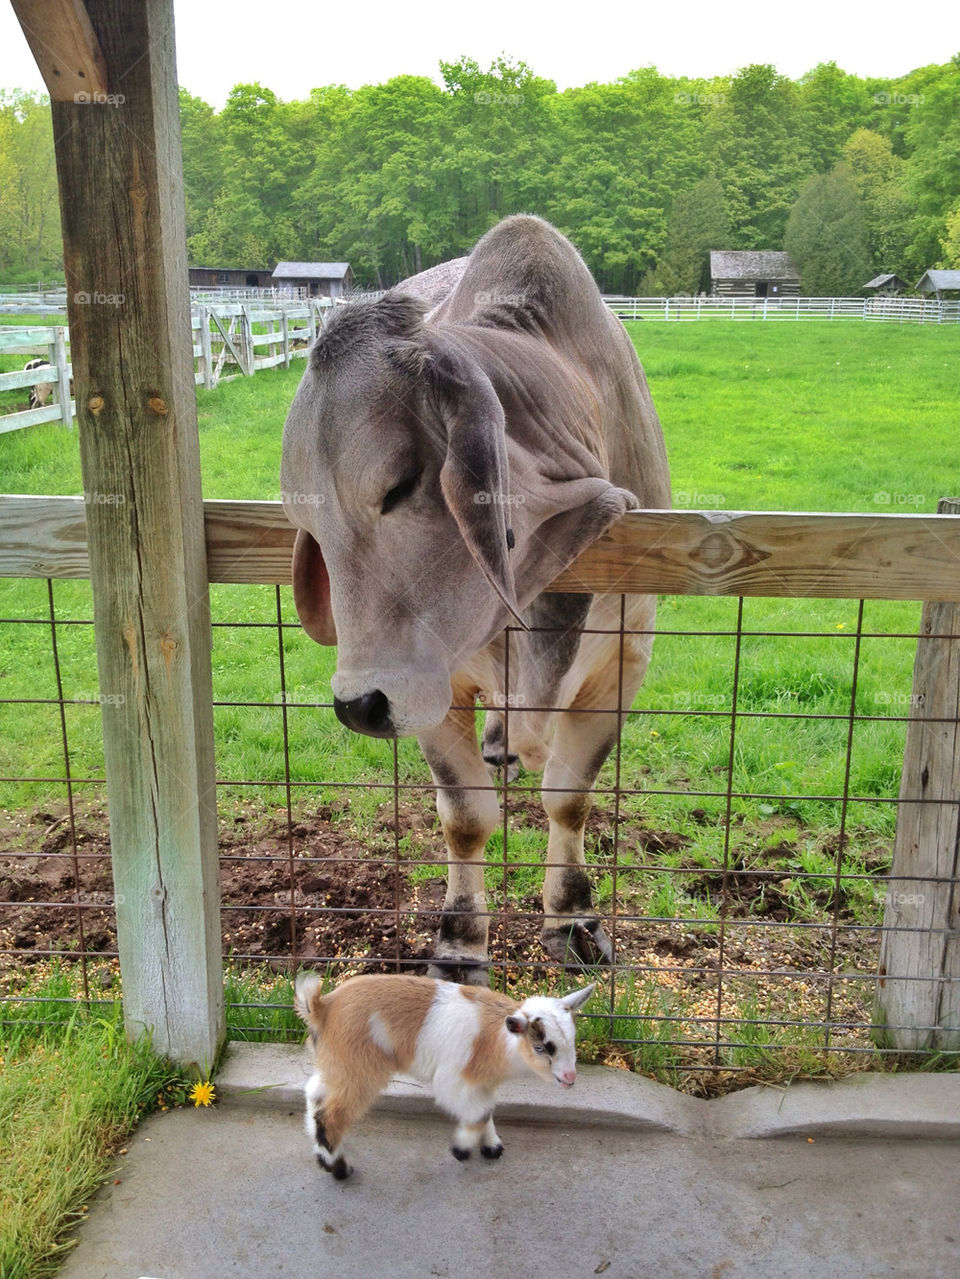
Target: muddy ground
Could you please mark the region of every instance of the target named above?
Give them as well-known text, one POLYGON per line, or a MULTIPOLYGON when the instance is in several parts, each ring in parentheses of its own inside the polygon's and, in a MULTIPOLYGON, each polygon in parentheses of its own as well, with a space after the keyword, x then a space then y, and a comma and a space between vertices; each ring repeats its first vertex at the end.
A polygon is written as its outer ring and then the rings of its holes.
MULTIPOLYGON (((350 971, 404 968, 422 972, 430 955, 445 888, 442 839, 430 799, 400 803, 398 849, 391 802, 361 826, 353 820, 348 797, 336 805, 304 806, 292 819, 249 802, 226 813, 220 825, 223 952, 235 963, 288 971, 301 963, 350 971)), ((626 816, 618 827, 618 844, 643 865, 619 870, 616 887, 617 916, 608 923, 624 978, 646 983, 645 1011, 683 1017, 683 1032, 697 1035, 697 1018, 715 1018, 722 944, 723 1015, 807 1021, 869 1022, 872 982, 842 978, 844 974, 876 972, 879 932, 848 930, 854 913, 824 897, 819 927, 802 926, 788 898, 790 843, 768 848, 762 867, 726 875, 715 869, 685 875, 687 900, 727 904, 722 940, 718 928, 651 919, 643 879, 663 853, 682 853, 686 840, 674 831, 650 829, 626 816)), ((16 990, 42 960, 86 953, 95 979, 107 988, 115 981, 116 921, 107 814, 96 801, 76 804, 73 823, 65 806, 0 815, 0 986, 16 990)), ((537 884, 538 878, 509 870, 491 877, 491 959, 515 981, 523 972, 541 980, 549 971, 539 944, 539 890, 516 894, 514 883, 537 884)), ((611 864, 613 815, 597 808, 589 818, 588 841, 611 864)), ((532 800, 521 799, 510 821, 546 829, 542 809, 532 800)), ((866 1030, 852 1027, 840 1037, 866 1044, 866 1030)), ((878 874, 885 860, 882 848, 876 857, 878 874)), ((603 914, 612 914, 609 890, 603 914)))

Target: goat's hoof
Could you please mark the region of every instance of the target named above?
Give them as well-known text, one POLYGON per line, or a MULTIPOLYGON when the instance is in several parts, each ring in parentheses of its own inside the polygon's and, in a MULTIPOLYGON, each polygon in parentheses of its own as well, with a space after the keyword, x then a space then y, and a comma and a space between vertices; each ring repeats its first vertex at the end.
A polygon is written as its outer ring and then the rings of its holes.
POLYGON ((541 935, 542 945, 550 957, 569 967, 609 965, 613 962, 613 947, 598 919, 584 921, 574 919, 568 926, 560 928, 545 928, 541 935))
POLYGON ((463 957, 435 957, 430 963, 427 970, 428 977, 457 984, 489 987, 489 966, 486 958, 463 957))
POLYGON ((453 1155, 458 1161, 463 1162, 469 1160, 471 1153, 470 1149, 453 1146, 451 1149, 453 1155))
POLYGON ((498 1159, 503 1155, 504 1147, 501 1143, 495 1146, 489 1146, 485 1145, 481 1147, 481 1153, 484 1158, 490 1160, 494 1160, 498 1159))
POLYGON ((322 1156, 318 1155, 317 1158, 320 1166, 331 1174, 335 1180, 344 1181, 352 1175, 353 1169, 342 1156, 339 1157, 331 1163, 325 1162, 322 1156))

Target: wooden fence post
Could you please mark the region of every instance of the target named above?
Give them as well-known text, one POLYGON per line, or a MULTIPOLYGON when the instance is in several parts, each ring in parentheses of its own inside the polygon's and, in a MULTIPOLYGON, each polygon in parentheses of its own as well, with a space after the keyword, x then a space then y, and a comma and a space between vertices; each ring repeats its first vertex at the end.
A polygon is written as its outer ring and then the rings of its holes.
POLYGON ((201 353, 201 361, 204 388, 210 390, 215 386, 208 308, 201 304, 198 308, 198 316, 201 353))
POLYGON ((153 1046, 188 1067, 211 1069, 224 1038, 211 680, 211 637, 190 318, 172 0, 77 0, 73 10, 85 9, 104 57, 108 91, 100 102, 86 94, 52 103, 100 685, 118 934, 127 1033, 151 1029, 153 1046))
MULTIPOLYGON (((946 637, 960 633, 960 603, 929 602, 923 606, 920 635, 916 655, 902 778, 893 861, 885 902, 877 1012, 883 1040, 902 1051, 960 1049, 960 886, 957 881, 960 844, 960 703, 960 642, 946 637)), ((959 500, 940 500, 938 514, 960 514, 959 500)))
POLYGON ((71 404, 70 377, 68 371, 68 364, 66 352, 65 327, 57 325, 54 330, 54 341, 52 345, 52 355, 51 362, 56 369, 57 379, 57 392, 62 424, 68 429, 73 430, 73 411, 71 404))
POLYGON ((284 305, 281 314, 282 347, 283 353, 283 368, 290 368, 290 348, 288 311, 284 305))
POLYGON ((240 319, 240 342, 239 347, 243 360, 240 371, 249 376, 255 374, 255 348, 253 342, 252 322, 247 304, 243 302, 241 306, 240 319))

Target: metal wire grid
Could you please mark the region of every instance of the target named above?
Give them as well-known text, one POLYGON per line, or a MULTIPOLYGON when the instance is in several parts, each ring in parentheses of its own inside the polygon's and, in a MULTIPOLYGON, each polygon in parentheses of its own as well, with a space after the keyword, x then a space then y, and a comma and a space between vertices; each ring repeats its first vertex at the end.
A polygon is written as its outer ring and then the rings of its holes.
MULTIPOLYGON (((721 710, 644 706, 620 713, 621 726, 634 716, 724 719, 729 722, 725 786, 713 790, 624 784, 622 734, 612 755, 613 784, 594 787, 595 802, 613 801, 607 854, 591 864, 595 874, 610 876, 610 907, 598 911, 615 947, 616 958, 604 981, 608 1039, 627 1048, 650 1042, 665 1048, 696 1049, 702 1060, 687 1061, 688 1069, 713 1069, 734 1050, 755 1047, 758 1031, 785 1032, 769 1049, 789 1047, 791 1034, 825 1052, 874 1053, 876 1033, 895 1028, 843 1015, 842 996, 849 985, 873 987, 877 967, 840 971, 841 940, 861 934, 865 953, 875 953, 884 927, 878 923, 852 923, 841 918, 842 884, 859 881, 891 887, 893 879, 844 869, 843 858, 852 812, 857 804, 899 804, 896 795, 852 794, 850 784, 856 725, 868 721, 910 722, 914 715, 866 715, 856 709, 861 647, 864 639, 925 639, 920 633, 865 631, 863 601, 859 602, 855 631, 752 631, 743 626, 744 600, 739 599, 734 629, 695 632, 657 628, 660 643, 671 636, 725 636, 733 642, 730 706, 721 710), (839 817, 831 906, 822 919, 786 920, 734 916, 731 892, 742 872, 734 863, 731 842, 738 800, 775 802, 814 801, 838 805, 839 817), (692 868, 663 865, 656 857, 625 855, 620 842, 624 799, 668 795, 690 800, 719 800, 723 807, 721 860, 703 874, 719 878, 717 918, 632 911, 624 886, 648 875, 692 877, 692 868), (853 645, 847 713, 742 709, 738 704, 743 640, 757 637, 828 638, 853 645), (741 723, 751 720, 832 720, 845 724, 843 783, 838 793, 792 795, 734 788, 735 754, 741 723), (766 982, 817 984, 822 993, 821 1016, 745 1015, 737 1009, 736 984, 766 982), (768 936, 794 935, 826 941, 825 960, 818 966, 739 966, 739 930, 765 930, 768 936), (621 941, 630 929, 673 935, 677 928, 709 935, 715 956, 694 965, 620 958, 621 941), (664 982, 707 989, 710 1008, 700 996, 691 1010, 630 1009, 621 996, 639 981, 651 989, 664 982)), ((214 707, 269 708, 279 713, 284 777, 218 778, 218 787, 279 791, 285 823, 285 853, 245 856, 244 863, 284 867, 290 893, 283 907, 289 926, 289 940, 271 953, 230 950, 230 965, 263 965, 292 971, 301 963, 304 926, 317 919, 387 921, 393 939, 346 959, 343 952, 311 954, 308 962, 334 972, 369 967, 404 969, 424 962, 403 952, 402 933, 412 922, 433 932, 439 923, 440 904, 412 908, 404 899, 407 874, 416 867, 436 864, 410 856, 401 846, 400 795, 423 796, 432 787, 402 779, 397 742, 392 743, 390 777, 332 784, 336 792, 377 791, 392 799, 393 846, 389 854, 338 856, 339 866, 377 865, 391 876, 393 899, 387 906, 314 903, 297 887, 303 873, 329 862, 296 847, 296 797, 331 785, 322 778, 294 780, 291 768, 291 716, 309 710, 333 714, 330 701, 289 700, 283 632, 300 630, 297 622, 284 620, 282 588, 276 586, 272 618, 254 622, 213 622, 216 630, 274 630, 280 698, 273 701, 214 700, 214 707)), ((0 698, 0 703, 57 706, 63 775, 39 778, 23 775, 0 778, 3 783, 30 781, 62 787, 66 798, 67 850, 21 856, 57 858, 68 864, 79 887, 81 859, 109 857, 79 849, 74 798, 78 787, 100 787, 104 778, 73 776, 66 708, 83 700, 65 697, 57 629, 92 626, 92 620, 56 617, 53 580, 47 579, 47 611, 44 617, 0 619, 0 625, 46 627, 56 698, 0 698)), ((117 950, 88 945, 84 915, 111 905, 100 896, 89 901, 78 888, 73 900, 30 901, 29 905, 73 916, 78 934, 76 947, 29 948, 3 943, 0 952, 9 966, 43 957, 76 963, 84 1002, 107 1003, 93 995, 91 965, 117 960, 117 950)), ((509 901, 511 875, 519 870, 542 869, 542 860, 509 859, 512 810, 542 789, 536 782, 503 780, 498 787, 503 809, 499 897, 509 901)), ((508 953, 501 912, 491 908, 491 970, 499 985, 525 971, 560 967, 542 956, 524 959, 508 953)), ((239 1019, 252 1010, 283 1006, 236 1001, 227 1009, 232 1032, 241 1035, 256 1028, 239 1019)), ((277 912, 277 900, 268 905, 232 900, 222 906, 225 933, 233 912, 277 912)), ((823 873, 790 868, 791 881, 823 881, 823 873)), ((509 636, 503 714, 509 743, 509 636)), ((537 920, 538 911, 513 908, 511 922, 537 920)), ((626 629, 622 596, 620 634, 620 684, 626 629)), ((0 926, 6 912, 25 903, 0 900, 0 926)), ((783 872, 773 869, 750 874, 775 882, 783 872)), ((957 868, 949 880, 926 878, 927 883, 949 882, 956 898, 957 868)), ((941 975, 917 973, 909 980, 938 981, 941 975)), ((40 1002, 13 994, 8 1001, 40 1002)))

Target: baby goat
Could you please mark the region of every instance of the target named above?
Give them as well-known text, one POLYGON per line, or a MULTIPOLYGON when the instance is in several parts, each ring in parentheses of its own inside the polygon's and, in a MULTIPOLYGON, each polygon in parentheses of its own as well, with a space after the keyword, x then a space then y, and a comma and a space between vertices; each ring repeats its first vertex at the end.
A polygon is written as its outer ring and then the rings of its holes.
POLYGON ((406 1073, 431 1086, 436 1103, 458 1121, 451 1152, 461 1162, 479 1147, 484 1158, 498 1159, 504 1149, 492 1120, 495 1088, 505 1080, 531 1071, 570 1089, 576 1080, 575 1030, 572 1016, 592 995, 596 983, 561 998, 533 996, 520 1003, 489 989, 406 975, 360 976, 348 980, 327 995, 321 995, 321 978, 303 973, 296 980, 295 1010, 310 1028, 318 1070, 306 1084, 306 1126, 320 1164, 341 1181, 351 1173, 340 1147, 347 1130, 365 1114, 396 1071, 406 1073))

